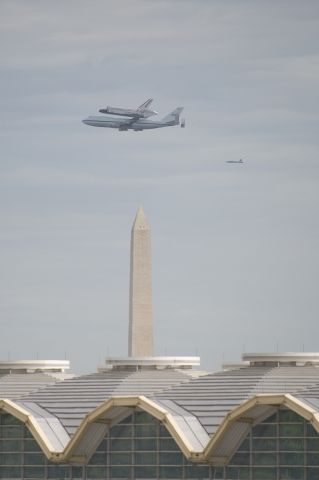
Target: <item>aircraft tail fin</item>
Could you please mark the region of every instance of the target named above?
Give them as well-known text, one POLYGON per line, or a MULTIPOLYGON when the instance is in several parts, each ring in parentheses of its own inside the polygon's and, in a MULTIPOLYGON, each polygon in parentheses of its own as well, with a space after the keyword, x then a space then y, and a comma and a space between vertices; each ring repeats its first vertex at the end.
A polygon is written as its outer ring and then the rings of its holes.
POLYGON ((146 109, 150 106, 153 101, 153 99, 151 98, 147 100, 144 103, 139 106, 137 110, 140 111, 142 111, 146 109))
POLYGON ((180 115, 183 110, 183 107, 177 107, 177 108, 167 115, 161 120, 163 123, 170 122, 175 122, 175 124, 179 124, 179 119, 180 115))

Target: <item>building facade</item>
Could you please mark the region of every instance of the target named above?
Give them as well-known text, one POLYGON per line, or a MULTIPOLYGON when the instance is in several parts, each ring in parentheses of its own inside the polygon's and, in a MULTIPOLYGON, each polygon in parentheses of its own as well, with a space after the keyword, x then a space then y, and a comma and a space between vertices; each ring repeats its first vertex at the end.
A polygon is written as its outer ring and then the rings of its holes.
POLYGON ((13 416, 8 414, 0 414, 1 442, 1 478, 34 479, 139 479, 266 479, 273 480, 278 479, 315 480, 319 479, 319 436, 312 424, 301 416, 286 408, 279 408, 273 414, 257 425, 251 427, 248 433, 226 466, 215 466, 210 463, 195 463, 188 460, 163 424, 152 416, 139 409, 111 428, 100 443, 86 465, 58 464, 48 460, 24 424, 13 416))
POLYGON ((294 354, 295 361, 284 355, 274 363, 272 356, 259 362, 256 354, 249 363, 231 370, 193 377, 189 373, 173 369, 132 371, 117 369, 67 380, 48 386, 17 399, 0 401, 0 479, 178 479, 319 480, 319 356, 311 362, 302 354, 294 354))

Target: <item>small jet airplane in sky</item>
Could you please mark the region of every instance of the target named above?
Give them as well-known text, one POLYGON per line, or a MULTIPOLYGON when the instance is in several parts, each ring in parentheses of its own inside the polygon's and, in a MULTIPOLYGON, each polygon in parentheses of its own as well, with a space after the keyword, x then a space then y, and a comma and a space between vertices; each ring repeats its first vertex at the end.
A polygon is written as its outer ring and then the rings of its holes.
POLYGON ((107 114, 110 114, 130 117, 141 118, 147 118, 154 115, 157 115, 157 112, 148 108, 154 100, 150 98, 141 105, 136 109, 127 109, 109 106, 108 106, 104 109, 100 109, 99 112, 107 114))
POLYGON ((98 127, 115 128, 121 131, 125 131, 129 130, 140 131, 148 129, 153 129, 177 125, 180 125, 183 129, 185 126, 185 119, 180 121, 180 115, 183 110, 183 107, 178 107, 170 113, 160 120, 157 121, 148 119, 149 116, 156 115, 157 112, 148 108, 152 102, 152 98, 148 100, 135 110, 130 109, 126 109, 108 106, 104 109, 98 110, 102 113, 109 114, 106 116, 90 116, 82 121, 84 124, 98 127), (129 118, 120 118, 109 116, 110 114, 122 117, 131 117, 129 118))
POLYGON ((238 159, 240 160, 230 160, 226 161, 226 163, 231 164, 242 164, 244 163, 242 159, 238 159))

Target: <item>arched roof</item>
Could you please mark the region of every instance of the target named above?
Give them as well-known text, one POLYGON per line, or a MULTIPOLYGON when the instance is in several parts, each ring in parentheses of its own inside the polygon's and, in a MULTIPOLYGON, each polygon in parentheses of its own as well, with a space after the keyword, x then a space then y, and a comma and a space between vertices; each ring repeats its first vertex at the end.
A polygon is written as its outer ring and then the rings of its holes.
POLYGON ((249 399, 229 413, 224 420, 203 451, 203 457, 211 461, 216 464, 225 464, 237 449, 242 441, 245 437, 252 426, 261 422, 275 411, 278 407, 283 406, 295 412, 302 417, 311 423, 319 434, 319 411, 303 401, 290 394, 276 394, 272 395, 266 394, 258 394, 249 399))
POLYGON ((281 405, 292 409, 314 424, 318 432, 319 392, 319 368, 314 366, 286 366, 272 367, 258 366, 206 375, 192 379, 182 371, 142 371, 136 372, 118 371, 86 375, 52 385, 14 401, 1 400, 0 407, 25 423, 49 459, 64 462, 72 461, 86 463, 110 427, 119 422, 137 408, 144 410, 163 422, 187 458, 199 462, 209 461, 216 464, 226 463, 252 426, 265 418, 281 405))
POLYGON ((0 410, 13 416, 22 422, 28 428, 48 459, 54 460, 60 457, 71 439, 57 418, 52 415, 37 405, 30 402, 30 403, 23 406, 20 405, 16 402, 6 399, 2 399, 0 402, 0 410))
POLYGON ((117 423, 131 413, 134 408, 142 409, 162 422, 175 440, 186 457, 194 461, 202 462, 209 461, 215 464, 223 464, 227 462, 252 426, 261 422, 280 406, 284 406, 292 410, 310 422, 319 434, 319 411, 311 406, 306 402, 289 394, 258 394, 249 399, 228 413, 214 435, 209 437, 197 419, 185 410, 177 406, 174 402, 168 403, 154 401, 144 396, 123 396, 113 397, 105 401, 86 416, 71 439, 57 418, 32 403, 22 406, 10 400, 0 400, 0 409, 14 416, 27 426, 46 455, 50 460, 65 461, 74 461, 85 464, 110 427, 117 423))

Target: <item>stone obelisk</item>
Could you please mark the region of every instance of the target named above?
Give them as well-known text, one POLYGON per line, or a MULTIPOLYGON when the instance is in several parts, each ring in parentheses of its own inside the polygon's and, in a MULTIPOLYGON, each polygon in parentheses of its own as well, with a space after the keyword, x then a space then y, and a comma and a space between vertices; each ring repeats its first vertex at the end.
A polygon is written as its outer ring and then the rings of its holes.
POLYGON ((152 308, 152 271, 151 248, 151 229, 142 207, 139 207, 132 227, 131 236, 130 277, 129 319, 129 336, 128 355, 131 357, 148 357, 153 356, 153 331, 152 308))

